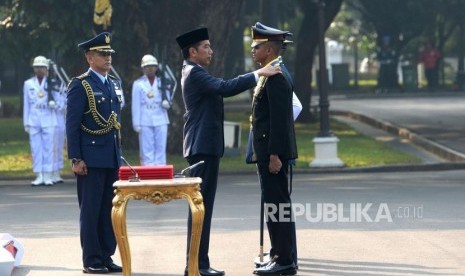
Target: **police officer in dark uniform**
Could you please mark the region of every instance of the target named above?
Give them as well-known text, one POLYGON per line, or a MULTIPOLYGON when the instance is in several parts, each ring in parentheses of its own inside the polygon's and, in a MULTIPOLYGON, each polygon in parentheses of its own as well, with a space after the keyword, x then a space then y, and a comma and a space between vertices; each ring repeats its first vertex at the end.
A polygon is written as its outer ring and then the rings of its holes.
MULTIPOLYGON (((292 80, 287 70, 283 70, 283 74, 279 74, 269 77, 261 77, 254 90, 253 99, 251 124, 252 122, 253 150, 251 161, 257 163, 258 172, 261 180, 261 188, 264 201, 267 206, 265 213, 269 235, 271 242, 270 261, 262 267, 256 269, 254 273, 260 275, 295 275, 297 269, 296 265, 297 261, 295 224, 292 217, 291 201, 288 186, 288 163, 297 158, 297 150, 294 127, 293 108, 293 89, 292 80)), ((268 27, 258 22, 252 28, 253 39, 252 48, 252 55, 255 62, 262 66, 270 65, 279 67, 283 66, 280 53, 288 42, 287 38, 291 33, 268 27)))
MULTIPOLYGON (((186 111, 184 115, 185 122, 183 134, 183 148, 184 156, 191 165, 203 160, 204 164, 191 170, 191 177, 202 177, 201 191, 205 208, 205 212, 199 252, 199 271, 202 276, 209 275, 215 276, 224 275, 224 271, 211 268, 208 254, 209 246, 211 222, 216 191, 220 159, 224 152, 224 135, 223 123, 224 119, 223 98, 235 95, 255 86, 259 76, 268 76, 280 72, 279 68, 268 66, 254 72, 245 74, 230 80, 225 80, 211 76, 205 68, 210 64, 213 52, 211 47, 207 28, 201 28, 181 35, 176 38, 178 44, 182 50, 182 54, 184 59, 181 82, 184 102, 186 111)), ((188 242, 190 241, 191 229, 191 216, 189 211, 188 230, 188 242)))
POLYGON ((111 54, 115 53, 110 44, 111 38, 109 33, 105 32, 77 46, 82 49, 91 68, 85 73, 72 79, 68 87, 66 125, 68 155, 72 162, 72 169, 77 178, 77 189, 80 212, 80 235, 83 254, 83 272, 93 274, 105 274, 111 272, 121 272, 122 268, 114 263, 111 257, 116 251, 116 242, 111 220, 111 214, 113 194, 113 184, 118 178, 118 171, 121 161, 120 113, 121 109, 122 95, 121 85, 117 79, 109 74, 112 59, 111 54))
POLYGON ((382 38, 381 46, 377 52, 377 58, 379 62, 378 90, 377 88, 376 92, 382 93, 387 92, 391 89, 396 88, 397 84, 396 58, 397 54, 395 50, 391 44, 391 37, 387 35, 382 38))

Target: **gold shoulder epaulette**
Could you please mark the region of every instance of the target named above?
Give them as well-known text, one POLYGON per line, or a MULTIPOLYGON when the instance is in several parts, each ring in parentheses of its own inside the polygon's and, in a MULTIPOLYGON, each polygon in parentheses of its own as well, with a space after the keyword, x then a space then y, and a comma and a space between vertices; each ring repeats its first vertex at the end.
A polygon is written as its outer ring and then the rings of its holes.
POLYGON ((81 80, 88 76, 89 76, 89 72, 86 72, 76 77, 73 77, 69 82, 67 86, 68 91, 69 89, 69 87, 74 79, 78 79, 81 80))
POLYGON ((76 77, 77 79, 81 79, 81 80, 88 76, 89 76, 89 72, 86 72, 82 74, 81 75, 76 77))

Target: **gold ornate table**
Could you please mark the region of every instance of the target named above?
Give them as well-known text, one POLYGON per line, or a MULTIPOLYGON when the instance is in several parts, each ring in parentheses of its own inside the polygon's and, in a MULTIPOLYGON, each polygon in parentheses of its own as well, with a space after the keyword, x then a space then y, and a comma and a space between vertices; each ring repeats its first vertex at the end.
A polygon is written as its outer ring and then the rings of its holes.
POLYGON ((198 259, 200 240, 204 216, 204 209, 203 200, 200 189, 201 178, 197 177, 192 178, 178 178, 170 179, 142 180, 138 182, 122 181, 122 180, 114 182, 115 192, 115 197, 113 198, 112 219, 112 223, 120 253, 122 261, 123 275, 127 276, 131 275, 131 259, 126 224, 126 207, 129 199, 144 200, 159 205, 174 200, 184 198, 188 201, 192 216, 192 230, 189 251, 188 276, 199 276, 198 259))

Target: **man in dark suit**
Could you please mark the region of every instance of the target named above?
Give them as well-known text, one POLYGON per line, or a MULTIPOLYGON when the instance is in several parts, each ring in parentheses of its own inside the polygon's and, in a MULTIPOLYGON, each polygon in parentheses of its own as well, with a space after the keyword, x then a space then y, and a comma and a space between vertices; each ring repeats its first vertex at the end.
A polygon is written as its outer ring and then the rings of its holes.
MULTIPOLYGON (((254 72, 245 74, 230 80, 225 80, 211 76, 205 69, 211 62, 213 51, 210 45, 208 31, 205 27, 180 35, 176 39, 181 49, 184 61, 181 81, 183 96, 186 112, 184 116, 185 122, 183 136, 183 148, 184 156, 191 165, 203 160, 204 164, 195 168, 191 172, 191 176, 202 177, 201 191, 205 208, 205 214, 199 252, 199 269, 202 276, 208 275, 215 276, 224 275, 224 271, 211 268, 208 254, 209 246, 211 222, 216 191, 220 159, 224 151, 224 142, 223 123, 224 119, 223 98, 235 95, 255 86, 259 76, 269 76, 280 72, 280 68, 272 67, 264 67, 254 72)), ((189 212, 188 227, 188 242, 190 241, 191 229, 191 216, 189 212)))
POLYGON ((112 226, 111 215, 113 192, 113 184, 118 178, 118 170, 121 162, 120 119, 122 96, 121 86, 118 80, 109 74, 112 59, 111 54, 115 52, 110 45, 110 33, 101 33, 92 39, 79 44, 78 47, 84 50, 86 58, 90 68, 86 73, 72 79, 68 87, 66 125, 68 155, 72 163, 72 169, 77 178, 77 188, 80 211, 80 235, 83 254, 83 272, 93 274, 105 274, 111 272, 121 272, 122 268, 114 263, 111 257, 116 249, 116 242, 112 226))
MULTIPOLYGON (((283 70, 283 74, 279 74, 269 77, 261 77, 254 91, 252 109, 252 122, 253 151, 251 161, 256 163, 261 181, 262 196, 266 205, 266 217, 268 230, 271 242, 270 261, 265 265, 255 270, 254 273, 260 275, 292 275, 296 274, 297 255, 295 225, 292 215, 291 201, 288 186, 288 162, 297 158, 297 150, 294 127, 293 104, 293 87, 291 78, 287 70, 283 70)), ((261 66, 269 65, 279 67, 283 66, 280 53, 288 42, 287 38, 291 33, 269 27, 257 22, 252 28, 253 41, 252 45, 252 58, 261 66)))

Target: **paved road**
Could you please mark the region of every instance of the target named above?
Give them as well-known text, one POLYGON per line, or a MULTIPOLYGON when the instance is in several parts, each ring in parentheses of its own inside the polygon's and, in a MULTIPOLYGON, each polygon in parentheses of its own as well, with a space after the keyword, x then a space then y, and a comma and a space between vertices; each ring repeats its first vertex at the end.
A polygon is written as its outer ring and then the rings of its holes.
MULTIPOLYGON (((295 175, 293 198, 295 206, 300 206, 301 214, 297 218, 300 275, 465 275, 465 171, 454 171, 395 173, 355 173, 299 174, 295 175)), ((13 235, 23 242, 26 252, 21 268, 15 269, 14 276, 63 276, 82 275, 78 231, 78 210, 74 183, 70 180, 54 187, 31 187, 24 181, 0 181, 0 229, 13 235)), ((252 173, 240 175, 221 175, 214 217, 211 245, 211 259, 213 267, 225 269, 228 275, 235 276, 251 275, 253 258, 258 252, 259 191, 256 182, 256 175, 252 173)), ((188 211, 187 202, 177 201, 156 207, 146 202, 130 201, 128 208, 128 228, 133 260, 133 276, 162 275, 181 275, 184 268, 186 217, 188 211)), ((115 260, 120 261, 117 253, 115 260)))
MULTIPOLYGON (((443 171, 359 173, 300 173, 295 176, 293 199, 300 213, 297 217, 299 256, 299 275, 465 275, 465 170, 443 171)), ((0 181, 0 232, 9 232, 24 243, 26 251, 22 266, 14 271, 13 276, 63 276, 82 275, 78 231, 78 211, 74 181, 69 180, 54 187, 31 187, 26 180, 0 181)), ((221 175, 215 212, 211 244, 212 267, 225 269, 228 275, 237 276, 252 275, 252 261, 258 250, 259 192, 253 172, 239 175, 221 175)), ((442 97, 420 97, 332 98, 330 110, 347 110, 360 113, 404 127, 465 154, 465 132, 462 122, 465 117, 465 97, 461 95, 442 97)), ((133 276, 162 275, 181 275, 185 265, 186 219, 188 207, 186 202, 178 201, 156 207, 146 202, 130 201, 128 209, 128 227, 133 264, 133 276)), ((115 259, 119 262, 118 252, 115 259)))
POLYGON ((332 97, 330 110, 338 110, 351 111, 364 114, 376 119, 380 119, 408 129, 422 136, 465 154, 465 95, 460 93, 441 96, 440 91, 433 95, 429 94, 413 94, 397 97, 381 96, 368 98, 352 97, 332 97))

